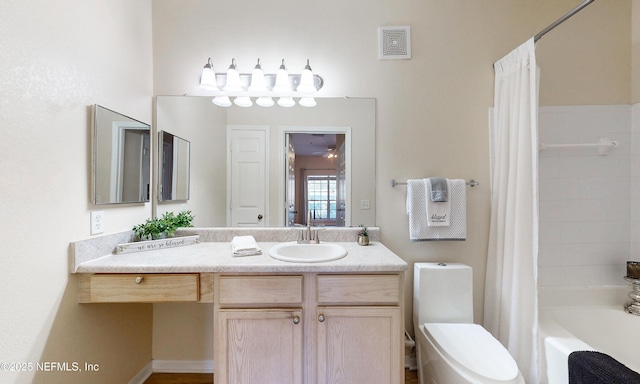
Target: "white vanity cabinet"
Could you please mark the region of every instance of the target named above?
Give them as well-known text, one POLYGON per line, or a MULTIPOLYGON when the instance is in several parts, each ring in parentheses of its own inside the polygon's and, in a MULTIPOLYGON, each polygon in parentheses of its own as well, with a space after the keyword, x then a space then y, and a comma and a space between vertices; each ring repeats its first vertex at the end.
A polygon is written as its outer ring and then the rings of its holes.
POLYGON ((403 273, 374 274, 337 274, 303 273, 299 275, 217 275, 215 281, 214 318, 215 384, 271 383, 330 384, 337 383, 398 384, 404 381, 402 300, 403 273))

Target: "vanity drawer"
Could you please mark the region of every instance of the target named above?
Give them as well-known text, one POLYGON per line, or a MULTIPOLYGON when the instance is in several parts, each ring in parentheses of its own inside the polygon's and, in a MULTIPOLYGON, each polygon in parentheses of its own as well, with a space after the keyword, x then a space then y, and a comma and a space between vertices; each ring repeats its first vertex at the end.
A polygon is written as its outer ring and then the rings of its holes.
POLYGON ((199 300, 199 274, 96 274, 90 276, 89 286, 90 292, 90 302, 96 303, 105 302, 195 302, 199 300))
POLYGON ((399 275, 395 274, 387 275, 317 275, 317 300, 318 304, 362 304, 397 305, 401 302, 401 287, 402 281, 399 275))
POLYGON ((258 305, 263 304, 298 304, 302 302, 303 280, 303 276, 220 276, 219 281, 218 297, 220 305, 254 304, 258 305))

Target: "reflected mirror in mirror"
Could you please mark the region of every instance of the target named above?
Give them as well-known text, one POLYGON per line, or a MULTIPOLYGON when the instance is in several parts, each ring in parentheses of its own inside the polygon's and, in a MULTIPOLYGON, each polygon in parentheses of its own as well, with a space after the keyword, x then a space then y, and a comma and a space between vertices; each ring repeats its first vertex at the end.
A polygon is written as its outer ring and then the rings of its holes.
POLYGON ((93 196, 95 205, 109 204, 149 202, 150 196, 150 176, 151 172, 150 125, 95 104, 94 109, 93 151, 93 196))
POLYGON ((160 201, 189 200, 190 164, 190 142, 172 134, 164 131, 159 131, 159 176, 158 197, 160 201))

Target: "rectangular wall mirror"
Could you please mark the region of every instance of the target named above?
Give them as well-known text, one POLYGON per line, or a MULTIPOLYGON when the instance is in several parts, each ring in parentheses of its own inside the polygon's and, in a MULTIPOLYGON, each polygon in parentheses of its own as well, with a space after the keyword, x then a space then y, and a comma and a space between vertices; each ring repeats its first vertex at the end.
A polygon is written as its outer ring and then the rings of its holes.
POLYGON ((150 126, 144 123, 98 105, 94 105, 93 153, 92 176, 93 201, 95 205, 148 202, 150 198, 151 159, 150 126))
POLYGON ((161 130, 159 133, 159 157, 158 155, 159 167, 158 200, 162 201, 189 200, 190 168, 190 142, 172 134, 161 130))
MULTIPOLYGON (((306 224, 306 213, 312 211, 314 225, 341 226, 375 225, 376 207, 376 129, 376 100, 371 98, 316 98, 317 106, 310 108, 299 106, 288 108, 239 107, 221 108, 211 103, 211 97, 197 96, 156 96, 156 128, 188 139, 194 144, 190 149, 191 158, 190 169, 193 179, 187 208, 197 214, 199 226, 257 226, 280 227, 306 224), (241 178, 234 172, 235 162, 232 154, 242 152, 230 150, 236 141, 233 132, 242 133, 242 138, 252 131, 252 140, 245 142, 242 153, 248 156, 251 148, 264 148, 264 163, 249 181, 259 180, 261 185, 255 188, 241 187, 236 193, 234 183, 241 178), (305 193, 300 182, 310 180, 311 172, 302 173, 301 168, 314 171, 331 169, 336 171, 320 175, 336 178, 336 193, 329 191, 327 197, 305 193), (295 164, 289 164, 287 133, 305 133, 301 142, 294 143, 297 158, 295 164), (236 202, 246 211, 249 206, 256 208, 241 225, 234 221, 233 210, 236 202), (343 140, 345 144, 344 155, 334 159, 327 158, 330 151, 340 152, 343 140), (286 174, 287 167, 292 166, 292 173, 286 174), (344 167, 338 167, 344 158, 344 167), (309 202, 318 200, 318 196, 324 201, 309 202)), ((330 189, 333 184, 322 181, 330 189)), ((246 167, 249 161, 242 160, 246 167)))

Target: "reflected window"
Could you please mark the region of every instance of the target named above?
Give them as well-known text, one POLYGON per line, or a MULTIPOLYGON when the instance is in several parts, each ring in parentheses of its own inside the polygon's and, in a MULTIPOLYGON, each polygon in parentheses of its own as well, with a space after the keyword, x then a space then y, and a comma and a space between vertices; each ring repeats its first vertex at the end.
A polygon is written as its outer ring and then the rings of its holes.
POLYGON ((323 221, 328 222, 336 220, 336 199, 337 195, 336 180, 336 175, 309 175, 306 180, 307 184, 307 207, 312 216, 312 221, 323 221))

